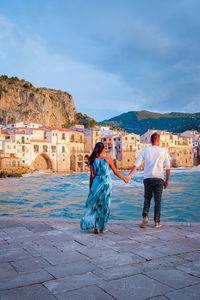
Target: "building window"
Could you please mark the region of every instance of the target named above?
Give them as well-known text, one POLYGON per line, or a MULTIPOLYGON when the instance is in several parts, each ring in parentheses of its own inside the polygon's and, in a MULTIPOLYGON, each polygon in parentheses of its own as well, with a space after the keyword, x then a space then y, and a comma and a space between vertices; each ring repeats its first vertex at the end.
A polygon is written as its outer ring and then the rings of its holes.
POLYGON ((62 146, 62 152, 65 152, 65 146, 62 146))
POLYGON ((80 142, 82 142, 82 136, 80 136, 80 142))
POLYGON ((134 140, 134 137, 131 137, 132 140, 134 140))
POLYGON ((126 136, 125 138, 126 142, 128 139, 126 136))
POLYGON ((22 148, 22 152, 25 152, 25 146, 23 144, 22 148))
POLYGON ((74 140, 74 134, 72 134, 71 137, 71 142, 75 141, 74 140))
POLYGON ((23 135, 21 138, 22 143, 26 142, 25 141, 25 139, 23 135))
POLYGON ((54 153, 56 152, 56 146, 51 146, 51 150, 53 154, 54 153))
POLYGON ((62 140, 65 140, 65 133, 62 133, 62 140))
POLYGON ((34 145, 34 152, 39 152, 39 145, 34 145))
POLYGON ((106 142, 106 138, 104 138, 104 142, 106 142))
POLYGON ((130 145, 130 151, 132 151, 132 145, 130 145))
POLYGON ((43 152, 48 152, 48 146, 47 145, 43 145, 43 152))

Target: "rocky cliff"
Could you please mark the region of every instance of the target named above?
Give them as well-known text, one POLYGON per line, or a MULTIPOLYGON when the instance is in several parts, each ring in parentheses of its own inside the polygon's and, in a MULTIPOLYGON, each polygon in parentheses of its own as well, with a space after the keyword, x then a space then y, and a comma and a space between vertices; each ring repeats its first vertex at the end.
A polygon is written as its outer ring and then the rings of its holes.
POLYGON ((74 103, 73 97, 69 94, 63 91, 44 88, 35 88, 31 83, 24 80, 20 80, 16 77, 9 78, 5 75, 0 76, 0 124, 4 124, 11 123, 18 121, 25 121, 25 120, 43 124, 49 126, 56 126, 60 127, 64 124, 71 123, 76 120, 76 109, 74 103))

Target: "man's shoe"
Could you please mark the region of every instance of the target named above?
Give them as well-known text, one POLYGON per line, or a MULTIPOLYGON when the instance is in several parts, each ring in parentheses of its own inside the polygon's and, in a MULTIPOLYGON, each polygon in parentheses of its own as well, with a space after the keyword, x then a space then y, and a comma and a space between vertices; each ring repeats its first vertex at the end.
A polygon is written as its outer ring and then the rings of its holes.
POLYGON ((148 217, 144 217, 146 218, 143 218, 143 220, 140 226, 140 228, 146 228, 146 226, 148 223, 148 217))
POLYGON ((162 227, 162 224, 158 223, 160 222, 155 222, 155 227, 158 228, 162 227))

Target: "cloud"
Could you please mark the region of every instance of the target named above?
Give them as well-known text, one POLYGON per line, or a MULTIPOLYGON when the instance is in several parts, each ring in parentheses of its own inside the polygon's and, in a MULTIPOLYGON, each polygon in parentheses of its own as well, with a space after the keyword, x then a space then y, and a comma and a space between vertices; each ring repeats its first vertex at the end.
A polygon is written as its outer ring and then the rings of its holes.
MULTIPOLYGON (((49 51, 43 40, 39 36, 31 37, 28 34, 12 24, 9 20, 1 17, 1 23, 2 27, 7 27, 7 34, 0 34, 0 37, 4 46, 0 46, 0 51, 5 54, 1 62, 1 73, 7 73, 11 76, 17 76, 22 77, 30 81, 37 86, 43 86, 60 89, 67 91, 73 95, 77 106, 78 110, 84 113, 88 113, 98 119, 110 117, 115 113, 118 114, 123 111, 125 106, 129 109, 134 106, 134 94, 137 100, 141 100, 140 92, 129 86, 117 75, 99 70, 92 66, 69 57, 49 51), (3 72, 5 68, 9 72, 3 72)), ((135 110, 139 107, 135 102, 135 110)))
MULTIPOLYGON (((87 113, 98 120, 102 120, 130 110, 141 110, 145 109, 162 112, 177 111, 200 111, 200 87, 199 82, 200 74, 199 31, 200 21, 197 13, 193 11, 187 1, 177 1, 176 5, 170 0, 166 3, 155 0, 150 2, 142 1, 127 1, 126 5, 120 1, 106 1, 96 4, 92 1, 85 2, 77 1, 67 5, 63 0, 59 6, 54 2, 44 5, 42 16, 33 11, 33 18, 26 16, 22 9, 17 11, 18 17, 13 20, 5 15, 0 16, 0 72, 30 80, 34 85, 65 90, 73 95, 78 111, 87 113)), ((197 8, 194 0, 192 1, 193 8, 197 8)))

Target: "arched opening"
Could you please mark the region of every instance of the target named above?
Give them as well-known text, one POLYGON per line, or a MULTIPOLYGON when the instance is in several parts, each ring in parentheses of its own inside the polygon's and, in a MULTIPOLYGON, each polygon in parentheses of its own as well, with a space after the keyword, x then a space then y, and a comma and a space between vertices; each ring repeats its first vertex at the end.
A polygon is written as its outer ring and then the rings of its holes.
POLYGON ((70 171, 76 171, 76 160, 75 155, 71 155, 70 158, 70 171))
POLYGON ((51 160, 48 156, 47 154, 41 153, 43 154, 39 154, 36 158, 33 163, 33 168, 36 170, 52 170, 53 168, 51 160))
POLYGON ((83 170, 83 156, 82 155, 78 155, 77 158, 77 170, 78 172, 82 172, 83 170))
POLYGON ((89 155, 85 155, 84 160, 84 167, 85 171, 89 171, 89 167, 88 163, 89 155))

